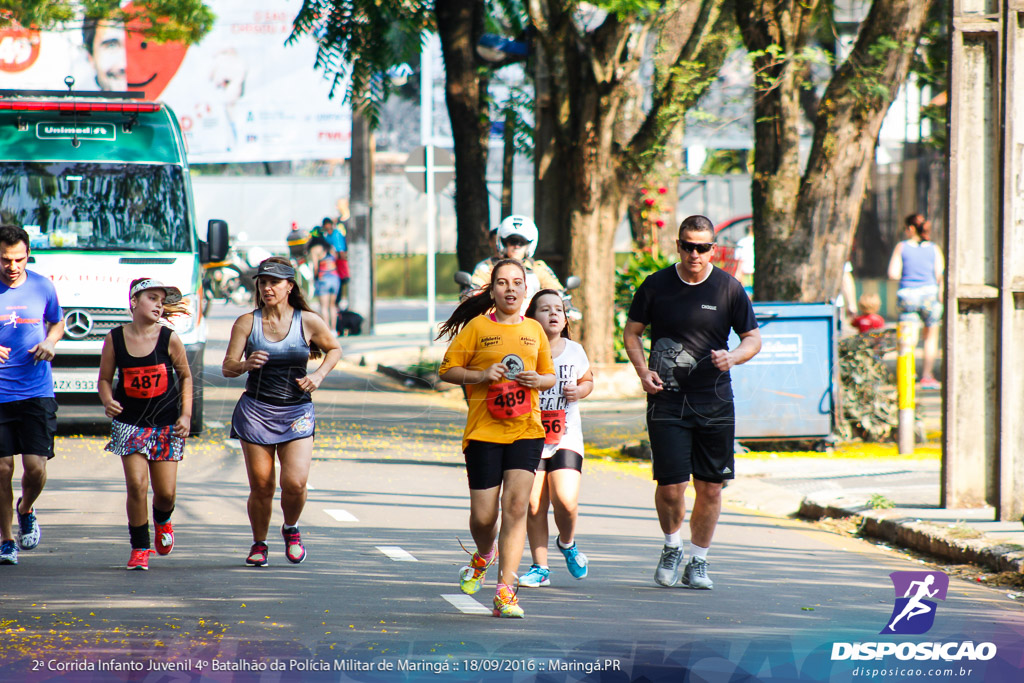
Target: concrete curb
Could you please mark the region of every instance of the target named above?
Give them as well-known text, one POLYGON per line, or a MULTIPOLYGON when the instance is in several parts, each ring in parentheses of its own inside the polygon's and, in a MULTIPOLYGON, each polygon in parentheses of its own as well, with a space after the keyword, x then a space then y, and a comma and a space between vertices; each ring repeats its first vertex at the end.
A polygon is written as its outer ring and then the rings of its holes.
POLYGON ((805 497, 801 503, 797 513, 800 517, 816 520, 824 518, 859 518, 859 533, 892 543, 901 547, 920 551, 952 562, 973 564, 998 572, 1024 572, 1024 548, 1016 544, 1002 542, 991 539, 965 525, 958 527, 963 530, 959 534, 947 525, 925 521, 907 514, 913 510, 901 509, 873 509, 864 504, 852 504, 850 500, 842 498, 831 501, 816 500, 812 497, 805 497), (980 534, 978 538, 962 538, 963 532, 980 534))

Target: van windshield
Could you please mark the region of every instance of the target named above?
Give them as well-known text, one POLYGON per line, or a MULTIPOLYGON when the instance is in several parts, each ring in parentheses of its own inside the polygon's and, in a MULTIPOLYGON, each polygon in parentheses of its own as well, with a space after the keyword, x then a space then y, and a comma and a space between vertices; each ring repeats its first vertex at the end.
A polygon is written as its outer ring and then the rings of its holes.
POLYGON ((191 243, 183 168, 173 165, 66 162, 0 162, 0 217, 3 223, 21 226, 29 233, 32 251, 59 249, 138 251, 190 251, 191 243))

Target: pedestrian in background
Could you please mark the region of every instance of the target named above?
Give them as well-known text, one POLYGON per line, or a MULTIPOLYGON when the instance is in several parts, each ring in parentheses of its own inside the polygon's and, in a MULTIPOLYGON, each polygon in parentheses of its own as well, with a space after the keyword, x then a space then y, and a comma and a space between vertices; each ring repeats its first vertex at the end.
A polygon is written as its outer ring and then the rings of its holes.
POLYGON ((681 222, 676 243, 680 261, 647 277, 637 290, 630 307, 624 333, 625 350, 648 395, 647 424, 652 452, 653 476, 657 483, 654 502, 665 541, 654 579, 660 586, 673 586, 681 580, 688 588, 711 589, 714 585, 707 573, 707 555, 720 514, 723 482, 735 477, 734 449, 735 421, 730 369, 751 359, 761 348, 761 339, 752 305, 741 283, 711 263, 715 249, 713 224, 705 216, 690 216, 681 222), (680 533, 686 511, 684 493, 692 474, 696 499, 690 517, 690 561, 682 568, 683 553, 680 533), (651 352, 649 362, 645 357, 642 336, 648 325, 651 329, 651 352), (727 350, 730 330, 736 331, 741 343, 733 350, 727 350))
POLYGON ((925 390, 939 389, 941 385, 933 374, 938 354, 938 332, 943 314, 942 293, 944 259, 941 250, 929 240, 931 225, 921 214, 913 214, 906 217, 905 239, 897 244, 893 252, 888 269, 889 278, 898 281, 897 299, 901 322, 920 322, 924 325, 923 342, 923 359, 920 387, 925 390))
POLYGON ((296 565, 307 557, 297 524, 307 497, 307 481, 311 462, 315 429, 315 414, 311 393, 317 390, 341 357, 341 351, 335 336, 321 318, 310 309, 296 283, 294 269, 285 258, 271 257, 260 263, 256 275, 256 310, 241 316, 234 322, 222 367, 224 377, 237 377, 248 372, 245 391, 234 408, 230 436, 240 440, 250 487, 247 509, 254 540, 245 563, 259 568, 268 564, 269 550, 266 543, 275 492, 275 454, 280 463, 281 505, 284 517, 282 529, 287 560, 296 565), (306 368, 308 360, 324 357, 317 371, 307 374, 306 368))
POLYGON ((53 450, 57 408, 51 370, 56 345, 64 331, 63 313, 51 280, 27 269, 31 242, 26 231, 18 226, 5 225, 0 228, 0 564, 14 565, 18 564, 18 546, 29 551, 39 544, 41 533, 34 506, 46 483, 46 462, 54 456, 53 450), (21 496, 12 510, 14 457, 17 453, 22 456, 21 496), (19 532, 16 545, 12 531, 14 511, 18 516, 19 532))
POLYGON ((864 293, 858 300, 858 316, 853 319, 853 324, 861 334, 867 334, 877 330, 885 329, 885 320, 878 313, 881 306, 881 300, 877 293, 864 293))
POLYGON ((441 328, 440 335, 452 340, 438 369, 441 380, 469 387, 469 413, 462 443, 470 492, 470 531, 477 546, 469 564, 460 571, 460 590, 471 595, 481 589, 487 569, 497 558, 499 565, 499 577, 493 603, 495 617, 521 618, 524 614, 517 600, 516 577, 526 541, 526 519, 534 477, 542 453, 545 432, 541 422, 538 392, 551 388, 556 383, 547 336, 538 322, 519 315, 526 295, 526 273, 521 263, 511 259, 499 261, 491 271, 490 282, 478 293, 462 302, 441 328), (501 522, 499 531, 499 498, 501 522))
POLYGON ((185 439, 190 433, 193 382, 184 344, 165 322, 176 316, 188 314, 179 289, 149 278, 139 278, 130 283, 128 300, 133 322, 112 329, 103 341, 97 389, 107 416, 112 418, 111 437, 104 449, 121 457, 127 490, 127 511, 131 551, 126 568, 130 570, 149 570, 150 533, 147 498, 151 480, 153 492, 153 517, 158 555, 168 555, 174 547, 174 533, 171 517, 175 507, 177 467, 183 456, 185 439), (116 369, 118 383, 113 383, 116 369))
POLYGON ((594 387, 593 373, 585 351, 581 345, 571 340, 562 295, 557 290, 543 289, 533 296, 525 315, 539 322, 547 335, 556 377, 556 385, 540 393, 540 410, 545 433, 545 442, 531 492, 527 529, 533 562, 531 569, 519 580, 522 587, 540 587, 550 585, 550 569, 548 565, 548 509, 553 506, 557 531, 556 545, 564 558, 569 572, 575 579, 584 579, 588 573, 588 559, 578 548, 575 536, 584 447, 579 401, 590 395, 594 387))

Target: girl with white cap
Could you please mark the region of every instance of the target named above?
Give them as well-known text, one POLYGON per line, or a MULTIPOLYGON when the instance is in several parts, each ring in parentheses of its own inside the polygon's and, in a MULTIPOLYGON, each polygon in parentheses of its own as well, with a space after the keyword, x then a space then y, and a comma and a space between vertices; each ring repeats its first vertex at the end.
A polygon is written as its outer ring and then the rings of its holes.
POLYGON ((180 290, 154 279, 144 278, 131 281, 129 295, 132 323, 112 329, 105 338, 101 356, 98 391, 108 417, 113 418, 110 441, 104 449, 121 456, 127 488, 127 507, 131 552, 126 568, 130 570, 147 570, 150 548, 147 496, 151 479, 153 492, 153 514, 156 536, 156 553, 165 555, 171 552, 175 540, 171 518, 175 501, 177 465, 183 456, 184 440, 189 435, 192 409, 192 379, 183 342, 164 322, 177 315, 187 314, 180 290), (112 383, 117 370, 117 384, 112 383))

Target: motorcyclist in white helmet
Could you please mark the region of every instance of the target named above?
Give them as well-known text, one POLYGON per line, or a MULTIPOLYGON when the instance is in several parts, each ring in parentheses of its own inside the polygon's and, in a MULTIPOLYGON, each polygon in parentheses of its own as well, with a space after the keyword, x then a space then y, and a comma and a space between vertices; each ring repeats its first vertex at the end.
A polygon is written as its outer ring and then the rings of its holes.
POLYGON ((513 215, 503 219, 498 228, 496 242, 498 256, 486 259, 477 264, 472 274, 472 282, 476 290, 490 282, 491 271, 495 263, 502 258, 513 258, 522 262, 526 271, 527 279, 527 295, 524 302, 524 310, 535 293, 541 289, 566 290, 553 271, 544 261, 532 258, 536 248, 539 235, 536 224, 527 216, 513 215))

